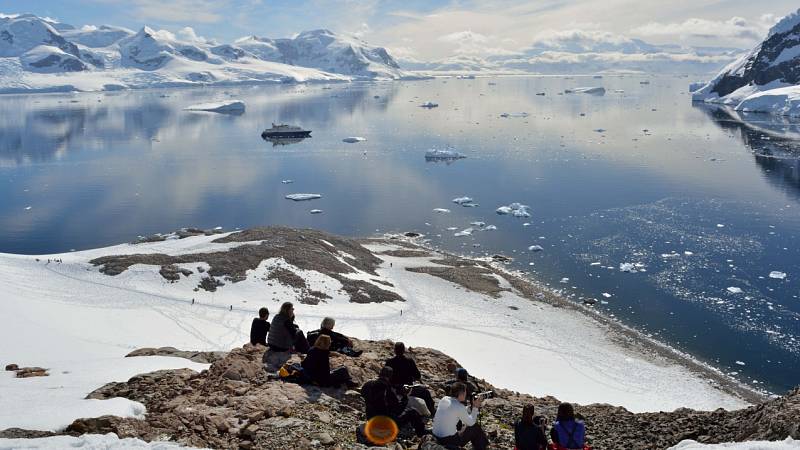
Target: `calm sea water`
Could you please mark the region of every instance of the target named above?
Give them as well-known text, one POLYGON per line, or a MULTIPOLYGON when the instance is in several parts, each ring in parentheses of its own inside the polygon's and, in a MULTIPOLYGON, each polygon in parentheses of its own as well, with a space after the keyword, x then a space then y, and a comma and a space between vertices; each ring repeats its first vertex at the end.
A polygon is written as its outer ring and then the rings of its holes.
POLYGON ((533 78, 457 79, 394 83, 280 86, 0 97, 0 252, 49 253, 103 246, 134 240, 137 236, 189 226, 239 228, 271 224, 312 227, 352 236, 405 231, 419 231, 441 248, 473 255, 501 253, 515 257, 513 265, 576 298, 597 300, 596 308, 763 389, 780 392, 800 383, 800 145, 799 125, 759 115, 740 117, 725 111, 691 105, 686 78, 610 78, 533 78), (273 122, 287 122, 313 129, 313 138, 281 146, 262 140, 259 133, 273 122), (248 111, 239 116, 182 111, 194 103, 233 98, 245 100, 248 111), (468 157, 451 163, 425 162, 427 149, 451 147, 468 157), (530 219, 498 215, 495 208, 514 202, 530 205, 530 219), (604 85, 606 95, 558 95, 567 88, 604 85), (308 202, 288 202, 283 195, 297 192, 320 193, 324 198, 308 202), (476 220, 498 227, 495 231, 477 227, 471 236, 453 236, 476 220), (469 209, 450 202, 454 197, 471 196, 480 206, 469 209), (639 264, 637 273, 620 272, 620 263, 639 264), (347 136, 363 136, 368 140, 354 145, 341 142, 347 136), (438 109, 419 108, 423 101, 437 102, 438 109), (787 273, 785 279, 770 278, 772 270, 787 273), (450 208, 450 214, 433 213, 434 208, 450 208), (530 245, 542 245, 542 252, 528 252, 530 245))

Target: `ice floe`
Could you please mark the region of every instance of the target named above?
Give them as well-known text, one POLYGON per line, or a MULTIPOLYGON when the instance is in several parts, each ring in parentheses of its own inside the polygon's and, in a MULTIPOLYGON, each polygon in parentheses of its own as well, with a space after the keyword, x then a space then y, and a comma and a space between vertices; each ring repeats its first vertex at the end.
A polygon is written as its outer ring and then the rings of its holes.
POLYGON ((451 212, 449 209, 443 208, 437 208, 433 209, 433 212, 441 214, 447 214, 451 212))
POLYGON ((542 246, 538 245, 532 245, 528 247, 528 250, 534 252, 539 252, 544 250, 544 248, 542 246))
POLYGON ((464 197, 453 198, 452 202, 462 206, 465 207, 474 207, 478 206, 471 197, 463 196, 464 197))
POLYGON ((289 194, 285 196, 286 199, 296 201, 304 201, 322 198, 322 194, 299 193, 295 193, 293 194, 289 194))
POLYGON ((785 279, 787 275, 785 272, 777 271, 772 271, 769 273, 769 277, 775 279, 785 279))
POLYGON ((496 209, 496 213, 500 215, 511 215, 515 217, 519 217, 524 218, 530 217, 529 206, 514 202, 509 205, 505 206, 501 206, 496 209))
POLYGON ((456 233, 454 233, 454 236, 457 237, 469 236, 470 235, 473 233, 474 229, 470 227, 456 233))
POLYGON ((727 291, 732 294, 739 294, 743 292, 743 291, 741 288, 737 287, 727 287, 727 291))

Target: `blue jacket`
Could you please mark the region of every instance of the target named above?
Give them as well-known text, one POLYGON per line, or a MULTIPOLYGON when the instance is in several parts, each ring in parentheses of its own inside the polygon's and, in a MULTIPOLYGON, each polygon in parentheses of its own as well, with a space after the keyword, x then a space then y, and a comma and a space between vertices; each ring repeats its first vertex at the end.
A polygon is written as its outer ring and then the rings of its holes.
POLYGON ((566 421, 558 421, 554 422, 551 432, 551 439, 563 447, 569 449, 583 449, 585 440, 585 425, 583 421, 579 420, 570 420, 566 421))

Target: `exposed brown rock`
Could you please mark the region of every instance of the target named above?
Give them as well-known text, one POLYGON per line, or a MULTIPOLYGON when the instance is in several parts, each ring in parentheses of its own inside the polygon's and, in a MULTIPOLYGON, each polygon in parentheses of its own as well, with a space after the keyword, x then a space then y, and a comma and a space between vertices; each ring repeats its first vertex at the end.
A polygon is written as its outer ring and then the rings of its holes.
POLYGON ((49 376, 47 369, 39 367, 24 367, 15 370, 17 378, 27 378, 34 377, 49 376))

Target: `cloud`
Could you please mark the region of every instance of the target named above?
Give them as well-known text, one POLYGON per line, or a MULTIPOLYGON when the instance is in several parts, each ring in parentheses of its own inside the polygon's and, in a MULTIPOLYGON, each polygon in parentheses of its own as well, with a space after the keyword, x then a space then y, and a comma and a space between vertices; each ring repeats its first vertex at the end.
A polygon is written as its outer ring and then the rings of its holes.
POLYGON ((132 15, 139 19, 160 22, 191 23, 217 23, 223 20, 230 6, 231 0, 171 0, 167 1, 159 0, 93 0, 97 3, 118 4, 122 8, 126 8, 132 15))
POLYGON ((482 34, 473 32, 468 30, 466 31, 461 31, 447 34, 438 38, 439 41, 449 43, 455 43, 459 44, 464 43, 486 43, 489 39, 488 37, 482 34))
POLYGON ((179 30, 176 34, 181 40, 190 42, 195 43, 205 43, 209 41, 202 36, 198 36, 193 28, 188 26, 179 30))
POLYGON ((691 38, 706 39, 733 39, 747 41, 753 41, 762 39, 769 28, 775 21, 775 16, 771 14, 765 14, 755 21, 750 21, 744 18, 735 16, 725 20, 712 20, 697 18, 689 18, 681 22, 664 23, 652 22, 632 29, 631 34, 647 37, 666 37, 684 40, 691 38))

